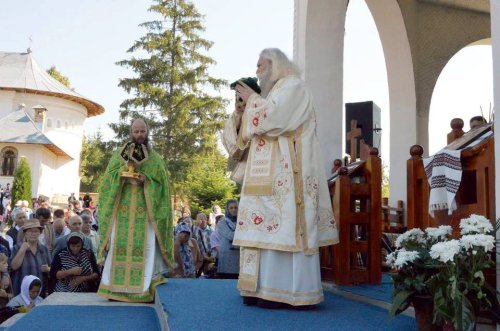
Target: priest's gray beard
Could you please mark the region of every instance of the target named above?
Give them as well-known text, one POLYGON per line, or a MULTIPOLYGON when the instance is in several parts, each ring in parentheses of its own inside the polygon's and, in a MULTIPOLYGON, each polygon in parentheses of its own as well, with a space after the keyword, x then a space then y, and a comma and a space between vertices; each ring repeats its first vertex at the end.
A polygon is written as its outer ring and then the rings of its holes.
POLYGON ((267 70, 267 71, 261 74, 257 74, 261 90, 261 96, 266 99, 269 93, 272 89, 277 80, 278 79, 274 79, 272 70, 267 70))

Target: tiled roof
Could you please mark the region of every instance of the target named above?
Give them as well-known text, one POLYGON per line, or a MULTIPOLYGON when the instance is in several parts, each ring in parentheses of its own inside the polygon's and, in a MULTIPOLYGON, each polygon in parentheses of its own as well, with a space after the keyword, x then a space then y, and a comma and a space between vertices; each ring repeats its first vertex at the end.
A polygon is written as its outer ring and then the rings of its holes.
POLYGON ((0 119, 0 142, 6 143, 35 144, 43 145, 55 154, 59 156, 64 156, 71 157, 55 144, 43 133, 38 129, 36 125, 29 116, 23 109, 15 111, 0 119))
POLYGON ((70 100, 85 106, 89 117, 98 115, 104 113, 104 108, 97 103, 79 94, 65 86, 55 79, 42 69, 34 59, 31 53, 22 53, 0 52, 0 90, 11 90, 29 93, 47 95, 70 100))

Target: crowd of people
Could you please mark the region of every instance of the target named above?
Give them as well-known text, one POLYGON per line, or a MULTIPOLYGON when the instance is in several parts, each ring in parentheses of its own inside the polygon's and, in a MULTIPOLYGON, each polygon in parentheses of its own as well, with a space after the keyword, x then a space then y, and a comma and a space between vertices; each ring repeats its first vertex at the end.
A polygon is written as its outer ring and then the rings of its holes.
MULTIPOLYGON (((53 208, 46 199, 33 199, 31 209, 27 201, 17 201, 13 209, 6 208, 0 209, 1 227, 4 236, 0 236, 0 321, 20 311, 27 311, 39 304, 52 292, 96 292, 99 286, 102 269, 97 263, 97 256, 99 243, 97 210, 88 194, 78 199, 73 193, 69 196, 67 208, 61 209, 53 208)), ((174 267, 164 276, 171 277, 237 278, 239 267, 239 248, 232 245, 239 203, 235 200, 228 200, 224 214, 219 206, 213 206, 209 215, 198 213, 194 221, 188 208, 184 208, 182 216, 178 221, 174 231, 174 267)), ((2 205, 10 206, 10 190, 2 190, 2 205)))
POLYGON ((188 208, 184 208, 181 219, 180 217, 174 231, 174 259, 176 263, 176 267, 170 275, 174 277, 183 277, 194 278, 198 277, 211 278, 230 278, 234 279, 238 277, 239 269, 239 248, 232 244, 236 227, 236 223, 238 211, 238 202, 235 200, 228 200, 226 204, 225 214, 222 214, 221 209, 218 205, 213 206, 209 215, 198 213, 194 221, 191 217, 191 213, 188 208))
POLYGON ((100 269, 97 264, 98 234, 97 210, 92 205, 73 198, 74 194, 68 199, 68 207, 64 209, 53 208, 45 198, 32 199, 32 209, 27 201, 17 201, 11 210, 10 206, 11 194, 9 185, 1 191, 2 208, 0 210, 1 230, 4 236, 0 236, 0 322, 18 312, 25 312, 38 305, 52 292, 95 292, 99 283, 100 269))

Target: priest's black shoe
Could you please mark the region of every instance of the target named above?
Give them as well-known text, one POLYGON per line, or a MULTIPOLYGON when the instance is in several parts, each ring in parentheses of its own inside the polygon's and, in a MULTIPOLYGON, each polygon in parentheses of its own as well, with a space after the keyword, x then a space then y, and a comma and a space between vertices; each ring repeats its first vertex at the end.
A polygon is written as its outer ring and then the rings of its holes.
POLYGON ((243 296, 243 304, 245 305, 252 306, 257 305, 258 301, 258 298, 254 297, 247 296, 243 296))
POLYGON ((272 301, 263 299, 258 299, 257 304, 258 307, 268 309, 281 309, 286 308, 287 305, 283 303, 279 302, 272 301))
POLYGON ((301 305, 299 306, 293 306, 292 310, 313 310, 317 309, 317 306, 315 305, 301 305))

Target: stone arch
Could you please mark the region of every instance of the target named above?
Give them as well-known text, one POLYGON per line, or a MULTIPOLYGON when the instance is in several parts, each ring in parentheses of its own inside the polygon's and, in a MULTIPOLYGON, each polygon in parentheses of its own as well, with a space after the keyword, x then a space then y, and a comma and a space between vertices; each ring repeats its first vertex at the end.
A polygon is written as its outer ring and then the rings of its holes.
MULTIPOLYGON (((295 35, 294 54, 296 62, 304 69, 304 78, 312 90, 318 119, 318 133, 320 137, 321 148, 325 157, 325 169, 329 170, 333 160, 342 155, 343 101, 343 65, 345 17, 348 1, 316 1, 296 1, 295 12, 295 35)), ((391 189, 391 196, 406 201, 406 161, 408 157, 407 151, 411 145, 416 144, 416 123, 409 127, 403 127, 397 124, 416 122, 416 102, 412 55, 403 16, 396 0, 381 1, 373 0, 365 0, 376 24, 384 52, 388 77, 391 131, 390 145, 391 189)))
POLYGON ((1 168, 1 175, 4 176, 13 176, 16 168, 17 166, 18 152, 16 148, 9 146, 8 147, 4 147, 0 152, 1 168))
POLYGON ((387 73, 389 96, 390 128, 390 177, 391 201, 401 200, 406 201, 406 161, 409 157, 408 150, 417 141, 416 118, 416 91, 413 67, 413 60, 409 41, 406 30, 404 18, 396 0, 388 1, 366 0, 367 5, 372 15, 380 37, 385 59, 387 73))
MULTIPOLYGON (((463 56, 461 53, 471 47, 482 45, 491 45, 491 38, 485 38, 480 40, 474 41, 458 50, 453 54, 450 57, 439 73, 433 88, 430 101, 429 112, 429 122, 428 131, 430 139, 434 144, 434 150, 429 147, 429 153, 435 152, 446 144, 446 136, 444 133, 449 132, 450 128, 449 124, 452 118, 459 117, 463 119, 465 124, 463 128, 466 132, 469 128, 468 120, 473 116, 480 115, 480 109, 467 107, 467 112, 460 106, 467 103, 466 98, 470 89, 474 89, 473 85, 478 83, 475 81, 466 81, 463 77, 464 73, 461 70, 459 75, 455 74, 457 79, 464 87, 463 91, 458 90, 454 95, 454 100, 449 101, 448 107, 454 111, 445 110, 447 118, 439 117, 438 112, 441 112, 441 109, 436 108, 436 102, 439 102, 440 96, 439 92, 444 88, 440 83, 444 75, 449 74, 449 66, 453 65, 456 73, 456 62, 452 63, 454 60, 461 61, 456 57, 463 56), (432 138, 432 131, 436 132, 440 131, 439 135, 435 134, 432 138), (438 141, 440 147, 436 147, 438 141), (460 107, 456 109, 450 107, 460 107)), ((488 76, 479 76, 483 79, 490 79, 492 84, 492 75, 488 70, 488 76)), ((488 121, 488 108, 483 108, 484 115, 488 121)), ((478 72, 478 67, 475 67, 473 71, 478 72)), ((491 96, 493 98, 493 90, 491 90, 491 96)), ((477 60, 481 63, 481 58, 477 60)), ((488 52, 488 58, 491 52, 488 52)), ((481 52, 482 56, 485 53, 481 52)), ((479 102, 477 105, 481 105, 479 102)))
POLYGON ((303 77, 312 93, 316 112, 318 136, 320 137, 320 147, 323 153, 325 173, 329 174, 333 160, 342 156, 343 90, 343 47, 345 18, 348 0, 333 1, 327 0, 315 0, 311 1, 295 0, 294 49, 294 60, 303 70, 303 77))

